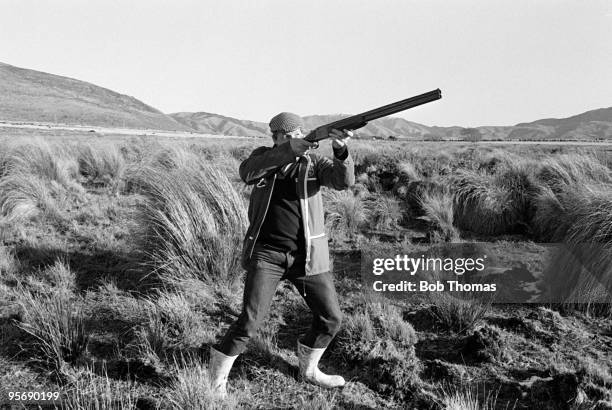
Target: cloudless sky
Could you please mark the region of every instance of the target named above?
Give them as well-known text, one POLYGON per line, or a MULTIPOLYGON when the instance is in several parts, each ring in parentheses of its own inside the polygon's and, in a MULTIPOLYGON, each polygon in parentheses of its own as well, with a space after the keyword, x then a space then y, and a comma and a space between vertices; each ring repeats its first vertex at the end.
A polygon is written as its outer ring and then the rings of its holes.
POLYGON ((452 126, 509 125, 543 118, 571 116, 592 109, 612 106, 612 0, 342 0, 260 0, 256 1, 204 0, 103 0, 0 0, 0 62, 71 77, 135 97, 167 113, 182 111, 201 111, 266 122, 279 111, 292 111, 302 115, 342 113, 353 114, 437 88, 442 90, 444 99, 398 114, 402 118, 428 125, 452 126))

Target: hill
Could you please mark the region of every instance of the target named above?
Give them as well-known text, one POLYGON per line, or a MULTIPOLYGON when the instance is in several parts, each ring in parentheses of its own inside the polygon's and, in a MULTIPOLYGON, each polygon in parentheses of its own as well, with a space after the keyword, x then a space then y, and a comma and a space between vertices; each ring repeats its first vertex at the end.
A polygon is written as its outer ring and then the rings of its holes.
POLYGON ((529 123, 521 123, 514 126, 508 137, 511 139, 523 139, 527 138, 544 139, 612 139, 612 107, 588 111, 581 114, 561 119, 556 119, 552 118, 539 120, 529 123))
MULTIPOLYGON (((581 140, 612 139, 612 108, 607 108, 589 111, 572 117, 561 119, 544 119, 528 123, 521 123, 514 126, 485 126, 477 127, 484 139, 517 140, 581 140)), ((213 134, 243 136, 266 136, 270 135, 267 123, 237 119, 216 114, 202 112, 194 113, 182 112, 169 115, 183 124, 200 132, 213 134)), ((462 132, 465 128, 458 126, 448 127, 428 126, 393 117, 386 117, 371 122, 365 127, 357 131, 360 136, 397 136, 420 139, 464 139, 462 132)), ((337 114, 335 115, 316 115, 304 116, 305 128, 309 129, 347 117, 349 115, 337 114)))
POLYGON ((125 95, 85 82, 65 77, 17 67, 0 62, 0 121, 9 121, 42 122, 113 127, 190 131, 187 127, 179 123, 167 115, 133 97, 125 95))
MULTIPOLYGON (((268 123, 245 120, 204 112, 191 113, 187 112, 171 113, 171 117, 184 125, 202 133, 239 136, 270 136, 268 123)), ((398 135, 420 138, 429 132, 430 127, 407 121, 400 118, 388 117, 373 121, 359 131, 360 135, 372 136, 377 135, 381 136, 398 135)), ((319 126, 349 116, 339 114, 337 115, 312 115, 303 117, 306 129, 313 129, 319 126)))
MULTIPOLYGON (((93 84, 70 78, 22 68, 0 63, 0 121, 38 122, 77 125, 177 131, 195 131, 208 134, 239 136, 270 136, 267 122, 243 120, 207 112, 180 112, 167 115, 135 98, 93 84)), ((476 128, 484 139, 513 140, 612 140, 612 107, 588 111, 571 117, 559 119, 550 118, 509 126, 484 126, 476 128)), ((419 139, 464 139, 465 128, 459 126, 449 127, 428 126, 408 121, 402 118, 388 117, 373 121, 357 132, 359 136, 399 137, 419 139)), ((343 114, 330 115, 311 115, 303 117, 307 130, 349 116, 343 114)))
POLYGON ((201 133, 222 135, 241 136, 256 136, 261 137, 269 135, 269 128, 266 123, 237 119, 220 115, 203 112, 190 113, 189 112, 173 113, 168 115, 183 125, 201 133))

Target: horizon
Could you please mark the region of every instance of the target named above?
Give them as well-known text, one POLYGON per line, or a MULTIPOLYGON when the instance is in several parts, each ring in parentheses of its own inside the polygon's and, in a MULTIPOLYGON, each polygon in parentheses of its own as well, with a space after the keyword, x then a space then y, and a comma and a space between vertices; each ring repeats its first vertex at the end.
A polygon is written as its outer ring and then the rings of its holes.
POLYGON ((10 0, 0 4, 0 46, 5 64, 85 81, 133 97, 167 114, 179 112, 206 112, 239 119, 266 123, 279 111, 293 111, 302 116, 343 114, 352 115, 440 87, 443 99, 393 116, 428 126, 508 126, 550 118, 564 118, 611 106, 612 80, 606 69, 612 62, 612 6, 612 2, 604 0, 582 2, 575 0, 500 1, 493 4, 480 0, 465 0, 458 3, 387 1, 366 1, 321 3, 268 0, 254 4, 183 1, 170 5, 159 0, 124 4, 117 1, 81 3, 75 0, 40 4, 32 0, 10 0))

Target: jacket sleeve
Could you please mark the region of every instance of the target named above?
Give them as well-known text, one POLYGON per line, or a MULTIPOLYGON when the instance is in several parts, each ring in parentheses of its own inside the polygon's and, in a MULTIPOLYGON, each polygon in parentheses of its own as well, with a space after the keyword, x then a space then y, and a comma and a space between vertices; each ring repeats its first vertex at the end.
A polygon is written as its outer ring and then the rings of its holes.
POLYGON ((355 183, 354 167, 354 163, 347 148, 341 157, 339 158, 335 154, 333 160, 326 157, 317 157, 315 168, 316 175, 319 180, 321 185, 329 187, 338 190, 344 190, 351 186, 355 183))
POLYGON ((295 155, 289 143, 286 143, 272 148, 266 147, 260 147, 254 150, 249 157, 242 162, 239 167, 239 174, 241 179, 248 185, 253 184, 263 177, 267 177, 275 172, 284 165, 295 161, 295 155))

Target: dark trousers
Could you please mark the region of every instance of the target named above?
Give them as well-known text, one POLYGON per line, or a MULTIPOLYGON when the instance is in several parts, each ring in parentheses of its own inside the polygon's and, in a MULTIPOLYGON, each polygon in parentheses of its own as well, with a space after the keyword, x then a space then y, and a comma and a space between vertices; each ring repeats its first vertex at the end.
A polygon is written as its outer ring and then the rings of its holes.
POLYGON ((260 245, 256 245, 248 267, 244 289, 242 313, 228 331, 217 349, 226 355, 233 356, 243 352, 249 339, 255 335, 260 325, 267 315, 278 284, 280 280, 287 279, 291 281, 300 293, 311 310, 313 318, 311 327, 300 343, 312 348, 326 348, 338 331, 340 327, 342 316, 331 274, 328 272, 315 275, 305 276, 304 269, 305 258, 303 254, 296 252, 284 252, 260 245))

